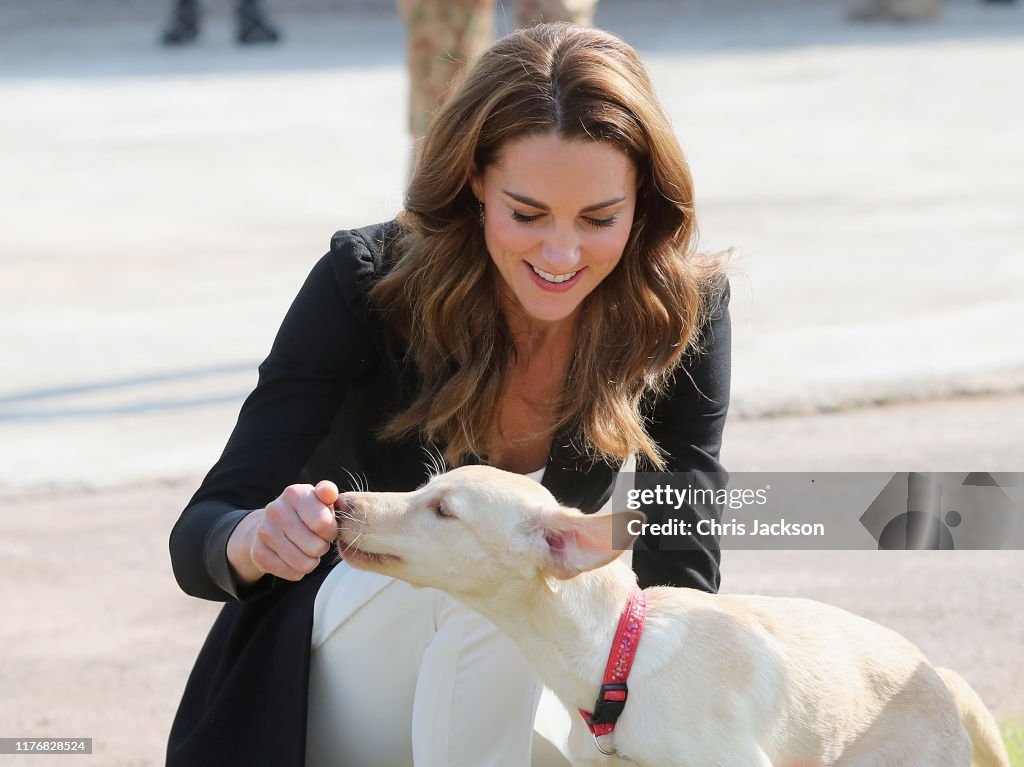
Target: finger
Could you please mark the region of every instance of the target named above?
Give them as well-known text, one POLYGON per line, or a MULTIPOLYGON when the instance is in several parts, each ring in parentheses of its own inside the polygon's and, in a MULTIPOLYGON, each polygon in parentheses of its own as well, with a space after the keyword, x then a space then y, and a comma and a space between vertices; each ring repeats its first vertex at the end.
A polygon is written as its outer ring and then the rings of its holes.
MULTIPOLYGON (((320 499, 312 486, 299 484, 288 486, 275 503, 279 502, 283 506, 294 510, 303 525, 318 537, 331 543, 336 537, 336 524, 333 509, 333 502, 326 506, 320 499)), ((327 496, 333 489, 336 493, 337 487, 328 481, 323 481, 324 491, 327 496)), ((299 542, 303 539, 298 534, 292 538, 299 542)))
MULTIPOLYGON (((293 508, 283 497, 266 506, 266 520, 282 533, 282 538, 289 542, 305 557, 321 557, 330 548, 330 542, 309 528, 301 512, 293 508)), ((267 543, 293 566, 302 569, 298 562, 287 559, 286 554, 296 555, 282 542, 276 542, 272 535, 266 537, 267 543)), ((309 505, 310 498, 303 499, 300 504, 309 505)), ((307 515, 316 513, 310 510, 307 515)), ((331 517, 333 525, 333 512, 331 517)))
MULTIPOLYGON (((300 577, 313 571, 319 562, 319 554, 309 555, 293 542, 287 535, 285 530, 271 525, 261 526, 257 531, 257 539, 288 568, 300 577)), ((320 541, 326 547, 330 547, 326 542, 320 541)), ((315 540, 321 540, 314 536, 310 536, 315 540)), ((321 553, 327 552, 325 547, 321 553)), ((306 535, 312 535, 307 531, 306 535)))
POLYGON ((251 554, 252 561, 261 571, 290 581, 299 581, 307 574, 290 566, 270 548, 258 540, 254 545, 251 554))
POLYGON ((332 543, 315 534, 301 523, 283 527, 283 534, 299 553, 318 562, 320 558, 330 549, 332 543))
POLYGON ((296 503, 295 508, 303 524, 318 537, 328 543, 334 541, 337 536, 337 523, 334 505, 339 495, 336 485, 326 480, 318 484, 314 492, 301 499, 296 503))
POLYGON ((332 506, 340 495, 339 490, 336 484, 329 480, 323 480, 316 485, 314 492, 317 496, 326 506, 332 506))

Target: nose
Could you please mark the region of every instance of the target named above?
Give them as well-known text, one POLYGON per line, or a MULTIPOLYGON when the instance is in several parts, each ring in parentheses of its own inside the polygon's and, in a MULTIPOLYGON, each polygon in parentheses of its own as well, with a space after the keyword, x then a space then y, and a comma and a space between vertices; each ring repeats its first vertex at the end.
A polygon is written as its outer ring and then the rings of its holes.
POLYGON ((350 530, 357 529, 353 525, 357 527, 365 524, 367 508, 354 494, 342 493, 338 498, 333 506, 336 520, 341 528, 350 530))
POLYGON ((570 224, 569 226, 556 226, 549 237, 545 238, 542 244, 542 257, 546 266, 554 273, 563 273, 573 271, 580 261, 579 238, 570 224))

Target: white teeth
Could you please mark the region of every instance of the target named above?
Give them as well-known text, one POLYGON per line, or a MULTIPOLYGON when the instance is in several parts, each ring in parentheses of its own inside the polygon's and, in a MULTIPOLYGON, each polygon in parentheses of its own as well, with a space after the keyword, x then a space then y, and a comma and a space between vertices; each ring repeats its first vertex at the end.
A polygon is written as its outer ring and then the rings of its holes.
POLYGON ((576 271, 560 275, 556 275, 542 271, 531 265, 531 267, 535 273, 546 281, 556 284, 571 280, 578 272, 578 270, 576 271))

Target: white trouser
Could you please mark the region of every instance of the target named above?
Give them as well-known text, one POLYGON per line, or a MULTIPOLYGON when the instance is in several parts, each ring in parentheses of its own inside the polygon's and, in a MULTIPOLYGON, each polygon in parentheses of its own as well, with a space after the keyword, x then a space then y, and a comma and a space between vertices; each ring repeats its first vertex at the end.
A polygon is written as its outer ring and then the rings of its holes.
POLYGON ((569 764, 558 751, 565 748, 570 722, 567 711, 549 691, 540 715, 536 713, 544 689, 513 642, 479 614, 436 589, 416 589, 399 580, 354 569, 343 562, 336 566, 318 592, 314 611, 306 758, 306 767, 524 767, 530 765, 535 716, 540 734, 534 767, 565 767, 569 764))

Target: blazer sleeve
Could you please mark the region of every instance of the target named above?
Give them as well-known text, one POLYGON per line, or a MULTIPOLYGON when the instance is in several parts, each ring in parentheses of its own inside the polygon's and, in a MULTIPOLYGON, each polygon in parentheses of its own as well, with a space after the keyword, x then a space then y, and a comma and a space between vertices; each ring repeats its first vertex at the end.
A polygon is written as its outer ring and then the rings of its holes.
MULTIPOLYGON (((731 368, 731 326, 728 308, 731 290, 725 278, 711 300, 711 309, 701 333, 699 352, 690 353, 676 372, 670 392, 656 403, 648 427, 649 434, 666 453, 666 472, 637 471, 636 488, 653 488, 660 483, 671 482, 673 487, 679 487, 681 475, 685 474, 687 483, 697 488, 724 489, 729 477, 719 460, 723 431, 729 404, 731 368)), ((663 585, 692 587, 711 592, 718 591, 720 556, 717 536, 696 533, 697 521, 709 518, 720 519, 720 512, 714 504, 693 504, 677 510, 666 506, 644 506, 650 523, 677 520, 691 525, 691 534, 676 536, 641 536, 634 544, 633 566, 641 586, 663 585)))
POLYGON ((350 382, 365 371, 373 359, 362 295, 373 272, 373 260, 365 241, 353 231, 334 235, 330 252, 315 264, 287 312, 266 359, 259 367, 258 383, 241 406, 237 422, 217 463, 213 466, 173 527, 169 542, 173 572, 180 587, 190 595, 217 601, 248 599, 273 589, 276 578, 268 575, 245 589, 239 589, 227 560, 226 545, 233 530, 245 515, 268 504, 296 479, 307 458, 329 430, 350 382))

